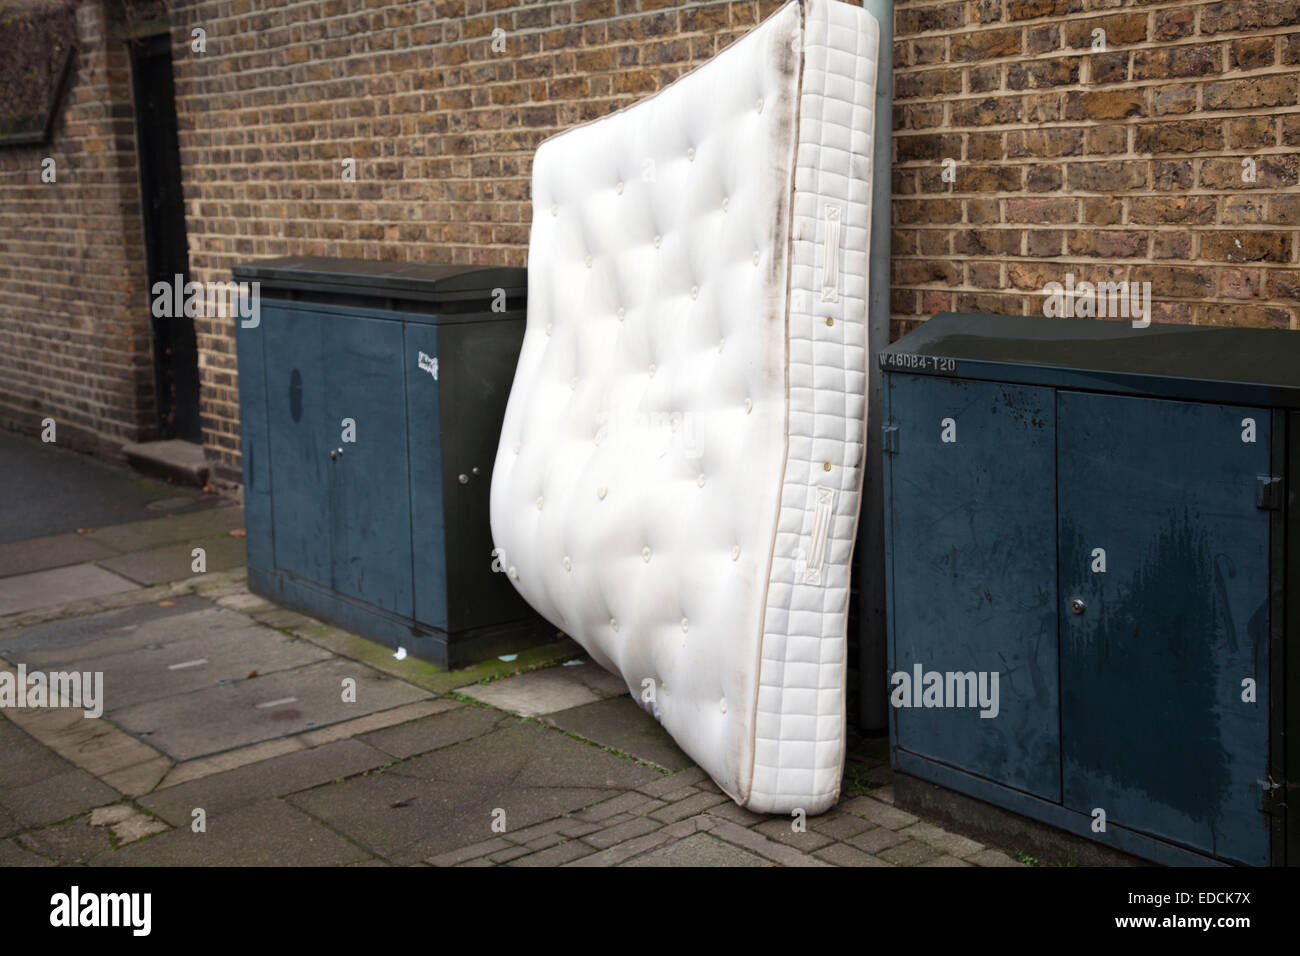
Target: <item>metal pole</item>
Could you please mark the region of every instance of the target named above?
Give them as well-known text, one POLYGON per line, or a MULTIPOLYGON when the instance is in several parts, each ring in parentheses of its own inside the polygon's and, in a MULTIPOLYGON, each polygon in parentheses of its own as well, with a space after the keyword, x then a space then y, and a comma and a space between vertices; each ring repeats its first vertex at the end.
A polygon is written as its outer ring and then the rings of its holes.
POLYGON ((891 261, 892 183, 893 0, 863 0, 863 6, 879 23, 878 71, 874 120, 872 202, 869 265, 868 338, 868 424, 866 468, 858 539, 859 591, 859 726, 863 731, 878 732, 887 728, 886 628, 884 574, 884 505, 882 487, 881 423, 881 374, 876 355, 889 343, 891 261))

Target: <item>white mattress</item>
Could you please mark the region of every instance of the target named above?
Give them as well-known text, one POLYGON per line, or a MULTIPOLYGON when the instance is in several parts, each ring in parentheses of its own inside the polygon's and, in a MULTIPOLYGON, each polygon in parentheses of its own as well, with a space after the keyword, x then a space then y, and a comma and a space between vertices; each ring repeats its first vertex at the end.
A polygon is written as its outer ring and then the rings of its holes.
POLYGON ((492 478, 491 527, 509 577, 527 602, 627 682, 630 691, 738 804, 760 812, 823 812, 838 799, 844 752, 847 605, 850 563, 861 493, 865 427, 867 259, 878 26, 863 9, 831 0, 790 2, 719 55, 639 104, 546 140, 534 156, 527 327, 492 478))

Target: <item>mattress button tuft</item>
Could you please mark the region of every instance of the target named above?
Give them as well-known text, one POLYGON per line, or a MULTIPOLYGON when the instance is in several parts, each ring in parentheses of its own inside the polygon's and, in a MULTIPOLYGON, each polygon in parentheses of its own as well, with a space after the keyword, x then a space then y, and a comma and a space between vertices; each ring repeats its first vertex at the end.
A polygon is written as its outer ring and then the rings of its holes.
POLYGON ((508 576, 513 580, 518 580, 518 574, 517 569, 512 565, 508 570, 508 576))
POLYGON ((548 337, 551 335, 553 330, 553 326, 550 322, 545 327, 545 333, 548 337))
POLYGON ((731 560, 736 561, 740 554, 740 550, 739 546, 733 546, 730 553, 731 560))
POLYGON ((693 161, 696 154, 696 150, 692 147, 687 149, 687 154, 688 160, 693 161))
POLYGON ((551 212, 552 216, 558 216, 558 204, 552 204, 551 208, 551 212))
POLYGON ((706 483, 706 476, 702 473, 697 476, 696 482, 699 487, 703 488, 706 483))
POLYGON ((568 556, 564 556, 562 564, 566 572, 570 572, 572 568, 571 560, 568 556))
POLYGON ((607 494, 607 486, 602 486, 597 489, 597 495, 599 500, 604 500, 607 494))
POLYGON ((517 456, 520 452, 521 446, 520 442, 515 442, 513 446, 513 451, 517 456))
POLYGON ((616 632, 618 631, 619 627, 617 620, 611 616, 609 623, 612 630, 616 632))
POLYGON ((620 307, 617 311, 616 315, 619 321, 623 321, 626 313, 624 308, 620 307))
POLYGON ((589 255, 584 258, 584 264, 588 269, 592 268, 593 262, 593 257, 589 255))
POLYGON ((725 345, 725 337, 719 340, 718 352, 722 352, 725 345))
POLYGON ((683 617, 680 622, 681 628, 684 633, 688 631, 689 623, 687 618, 683 617))
POLYGON ((647 563, 650 561, 651 555, 651 551, 649 547, 643 547, 641 554, 644 561, 647 563))
POLYGON ((576 390, 577 380, 576 376, 570 379, 570 386, 571 390, 576 390))
POLYGON ((654 246, 657 250, 661 245, 661 235, 655 235, 653 242, 654 246))
POLYGON ((721 205, 724 212, 728 211, 729 207, 729 199, 726 197, 724 197, 721 205))
POLYGON ((543 496, 538 496, 535 503, 538 510, 540 510, 543 508, 544 498, 543 496))
POLYGON ((692 286, 690 293, 692 300, 694 300, 698 298, 699 291, 698 286, 692 286))
POLYGON ((757 250, 755 250, 752 255, 752 261, 754 266, 758 266, 760 262, 760 252, 757 250))
POLYGON ((620 195, 623 193, 624 187, 624 183, 621 181, 619 181, 616 186, 616 193, 620 195))
POLYGON ((747 414, 751 413, 753 408, 753 402, 751 398, 746 398, 744 402, 744 406, 747 414))
POLYGON ((764 106, 764 100, 760 97, 756 102, 756 112, 761 114, 763 110, 764 106))
POLYGON ((725 697, 720 700, 720 711, 725 714, 727 709, 727 705, 725 697))
POLYGON ((648 368, 649 376, 652 377, 655 375, 656 369, 656 365, 653 363, 651 363, 648 368))

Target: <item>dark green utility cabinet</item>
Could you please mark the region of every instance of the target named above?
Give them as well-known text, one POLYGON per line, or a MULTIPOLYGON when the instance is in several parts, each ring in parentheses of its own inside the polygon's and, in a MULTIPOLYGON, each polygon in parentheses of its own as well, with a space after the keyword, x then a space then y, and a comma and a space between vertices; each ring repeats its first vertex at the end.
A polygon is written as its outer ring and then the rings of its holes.
POLYGON ((489 514, 490 475, 525 325, 526 272, 522 269, 439 266, 323 258, 285 258, 249 263, 233 270, 237 281, 259 284, 260 315, 236 322, 249 576, 251 590, 448 668, 457 667, 536 640, 551 632, 493 567, 489 514))
POLYGON ((899 770, 1140 856, 1167 863, 1297 864, 1300 832, 1292 777, 1300 761, 1300 505, 1300 335, 1284 331, 1168 326, 1136 328, 1127 322, 947 314, 935 317, 882 353, 888 663, 893 764, 899 770))

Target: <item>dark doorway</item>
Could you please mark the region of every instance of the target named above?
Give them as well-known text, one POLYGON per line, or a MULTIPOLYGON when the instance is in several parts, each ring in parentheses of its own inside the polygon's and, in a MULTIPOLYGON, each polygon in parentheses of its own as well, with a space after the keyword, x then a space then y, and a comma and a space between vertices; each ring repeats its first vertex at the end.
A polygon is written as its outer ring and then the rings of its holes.
MULTIPOLYGON (((179 275, 183 284, 188 279, 188 256, 169 33, 130 41, 148 281, 152 303, 154 283, 163 282, 171 286, 179 275)), ((200 442, 198 354, 193 318, 181 314, 157 318, 150 307, 160 438, 200 442)))

